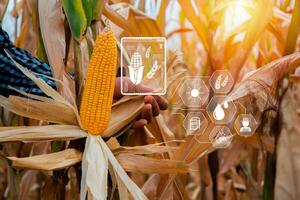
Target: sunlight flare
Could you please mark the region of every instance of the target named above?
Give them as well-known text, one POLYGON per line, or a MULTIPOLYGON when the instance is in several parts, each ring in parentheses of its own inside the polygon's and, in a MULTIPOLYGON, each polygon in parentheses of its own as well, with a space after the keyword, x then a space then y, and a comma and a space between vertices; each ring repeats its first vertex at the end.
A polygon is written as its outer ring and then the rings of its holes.
POLYGON ((225 12, 224 25, 225 23, 225 31, 226 35, 230 34, 233 30, 250 18, 251 16, 248 12, 246 8, 249 7, 253 7, 252 3, 251 1, 235 0, 229 5, 225 12))

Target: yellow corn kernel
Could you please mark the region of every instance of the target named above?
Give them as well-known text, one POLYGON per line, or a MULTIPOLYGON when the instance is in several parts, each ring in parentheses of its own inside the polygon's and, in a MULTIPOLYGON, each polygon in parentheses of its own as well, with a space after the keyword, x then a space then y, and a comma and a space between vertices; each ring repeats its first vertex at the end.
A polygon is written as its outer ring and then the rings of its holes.
POLYGON ((107 127, 110 117, 111 113, 111 109, 113 98, 115 79, 116 74, 117 56, 117 51, 116 40, 112 31, 111 30, 102 33, 96 38, 95 44, 91 58, 88 66, 85 86, 83 92, 80 110, 80 116, 83 127, 88 133, 96 135, 100 135, 107 127))

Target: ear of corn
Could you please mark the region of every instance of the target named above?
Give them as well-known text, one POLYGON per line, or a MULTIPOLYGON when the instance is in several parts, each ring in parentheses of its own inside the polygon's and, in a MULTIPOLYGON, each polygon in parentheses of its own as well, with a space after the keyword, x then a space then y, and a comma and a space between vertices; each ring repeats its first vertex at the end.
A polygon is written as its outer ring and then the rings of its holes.
POLYGON ((115 79, 116 71, 117 57, 117 53, 116 40, 112 31, 111 30, 101 33, 97 38, 95 44, 89 65, 88 65, 86 81, 85 86, 83 92, 80 111, 80 116, 83 128, 91 134, 98 135, 102 133, 107 127, 110 118, 113 96, 115 79))

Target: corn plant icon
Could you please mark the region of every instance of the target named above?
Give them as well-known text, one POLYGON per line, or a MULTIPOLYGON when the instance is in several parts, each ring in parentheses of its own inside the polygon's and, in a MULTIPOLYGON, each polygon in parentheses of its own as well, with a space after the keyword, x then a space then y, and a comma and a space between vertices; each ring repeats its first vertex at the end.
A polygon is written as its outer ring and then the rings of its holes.
POLYGON ((129 70, 129 75, 130 79, 133 84, 137 85, 141 83, 143 78, 143 74, 144 66, 142 64, 142 60, 141 56, 138 52, 134 52, 134 53, 131 57, 130 65, 128 66, 129 70))

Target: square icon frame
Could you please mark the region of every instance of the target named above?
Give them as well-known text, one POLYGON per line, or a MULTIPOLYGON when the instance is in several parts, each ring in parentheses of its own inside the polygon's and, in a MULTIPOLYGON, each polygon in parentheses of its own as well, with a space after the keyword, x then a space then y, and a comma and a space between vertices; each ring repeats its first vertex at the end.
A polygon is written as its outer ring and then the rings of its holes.
POLYGON ((125 96, 135 96, 154 95, 165 95, 167 91, 167 66, 166 68, 167 62, 167 45, 166 38, 164 37, 122 37, 121 40, 121 94, 125 96), (163 87, 163 91, 161 92, 125 92, 123 91, 124 87, 123 82, 124 75, 123 62, 123 44, 124 40, 129 40, 127 39, 144 40, 149 40, 153 39, 154 40, 162 40, 164 44, 164 62, 165 60, 163 67, 164 74, 163 87))

